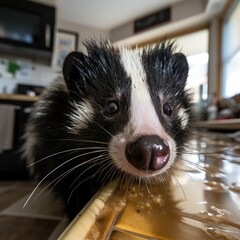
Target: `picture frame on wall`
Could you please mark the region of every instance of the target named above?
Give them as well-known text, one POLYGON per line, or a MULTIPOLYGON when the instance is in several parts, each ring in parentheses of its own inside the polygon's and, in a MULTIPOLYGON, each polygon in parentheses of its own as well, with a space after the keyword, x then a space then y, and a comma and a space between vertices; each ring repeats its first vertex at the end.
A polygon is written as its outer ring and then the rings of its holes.
POLYGON ((62 70, 63 63, 65 58, 70 52, 75 51, 78 49, 78 41, 79 37, 78 33, 71 31, 60 29, 58 29, 56 34, 55 45, 53 60, 53 67, 57 72, 61 72, 62 70))

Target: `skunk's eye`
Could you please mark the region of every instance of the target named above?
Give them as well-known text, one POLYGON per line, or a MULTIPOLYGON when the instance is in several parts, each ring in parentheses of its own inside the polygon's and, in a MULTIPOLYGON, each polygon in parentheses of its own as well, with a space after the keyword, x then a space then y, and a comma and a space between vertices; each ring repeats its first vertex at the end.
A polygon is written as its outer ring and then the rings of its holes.
POLYGON ((104 114, 107 116, 111 116, 117 113, 118 113, 119 109, 118 103, 114 101, 111 102, 110 101, 105 109, 104 114))
POLYGON ((164 103, 163 106, 163 112, 166 116, 171 117, 173 113, 173 111, 172 106, 168 103, 164 103))

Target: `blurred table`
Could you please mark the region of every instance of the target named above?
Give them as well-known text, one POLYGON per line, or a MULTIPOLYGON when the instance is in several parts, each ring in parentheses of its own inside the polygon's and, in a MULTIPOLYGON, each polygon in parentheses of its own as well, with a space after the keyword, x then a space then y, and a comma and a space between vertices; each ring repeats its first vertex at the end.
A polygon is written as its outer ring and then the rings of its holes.
POLYGON ((214 129, 231 130, 240 130, 240 119, 227 119, 223 120, 216 120, 202 121, 196 122, 195 127, 200 128, 214 129))

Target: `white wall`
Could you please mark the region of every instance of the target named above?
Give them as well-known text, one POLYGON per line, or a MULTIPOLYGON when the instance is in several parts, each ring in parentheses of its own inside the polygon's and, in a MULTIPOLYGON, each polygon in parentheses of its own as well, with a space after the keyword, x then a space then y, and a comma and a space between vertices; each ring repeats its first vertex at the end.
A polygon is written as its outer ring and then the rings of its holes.
POLYGON ((95 28, 86 27, 86 26, 79 25, 75 23, 68 22, 59 20, 58 23, 58 28, 61 29, 76 32, 79 34, 79 41, 78 48, 80 51, 84 51, 84 49, 83 42, 87 40, 87 39, 94 38, 98 40, 101 39, 109 39, 110 34, 109 31, 100 30, 95 28))
POLYGON ((183 53, 187 56, 193 55, 201 53, 208 52, 209 44, 209 32, 206 28, 205 30, 202 30, 195 32, 187 34, 174 38, 174 39, 176 42, 177 47, 177 51, 181 51, 183 53))
MULTIPOLYGON (((134 21, 129 22, 110 31, 110 40, 113 42, 118 42, 125 41, 127 45, 129 43, 134 45, 146 40, 156 38, 154 37, 164 36, 170 33, 170 29, 169 26, 194 16, 197 16, 205 11, 206 4, 205 0, 188 0, 182 1, 171 6, 171 20, 165 24, 162 24, 159 28, 159 26, 154 27, 145 31, 135 34, 134 31, 134 21), (133 39, 134 43, 130 40, 133 39)), ((180 29, 172 29, 173 32, 180 29)), ((188 26, 184 24, 185 29, 188 26)))

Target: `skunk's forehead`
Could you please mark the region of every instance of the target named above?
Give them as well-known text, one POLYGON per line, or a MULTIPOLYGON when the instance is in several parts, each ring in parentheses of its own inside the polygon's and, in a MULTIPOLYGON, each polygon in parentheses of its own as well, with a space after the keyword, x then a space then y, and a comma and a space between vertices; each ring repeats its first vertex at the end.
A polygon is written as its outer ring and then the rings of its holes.
POLYGON ((164 43, 155 46, 151 48, 146 48, 140 51, 127 48, 117 49, 108 44, 102 44, 98 45, 90 42, 87 46, 88 53, 87 58, 81 67, 85 68, 80 73, 83 78, 89 77, 90 79, 86 81, 87 89, 81 101, 81 107, 78 103, 75 108, 76 110, 72 116, 85 116, 76 119, 76 123, 74 125, 78 126, 78 122, 83 117, 81 127, 87 127, 93 122, 101 120, 102 107, 107 106, 108 102, 114 100, 118 100, 120 107, 121 115, 113 124, 109 125, 113 134, 120 131, 127 125, 133 126, 129 131, 133 131, 142 127, 150 126, 148 130, 154 133, 154 129, 149 130, 154 126, 171 133, 174 126, 184 129, 188 123, 188 111, 189 103, 185 93, 184 88, 186 77, 182 72, 186 73, 184 66, 179 63, 182 58, 177 59, 173 52, 173 45, 164 43), (174 123, 167 124, 162 109, 164 102, 170 102, 175 111, 174 123), (80 114, 78 108, 87 109, 88 114, 86 119, 86 114, 80 114), (162 125, 159 127, 159 121, 162 125))
MULTIPOLYGON (((152 47, 146 47, 141 49, 119 48, 115 48, 109 44, 103 43, 99 45, 94 42, 87 43, 88 58, 90 63, 86 70, 86 71, 91 72, 91 81, 96 85, 97 93, 104 97, 111 97, 115 94, 120 92, 125 93, 128 91, 143 87, 148 89, 153 100, 160 95, 162 99, 177 98, 185 102, 186 95, 184 89, 188 72, 188 65, 186 61, 186 58, 174 53, 175 49, 174 44, 170 42, 166 42, 160 43, 152 47)), ((92 91, 89 88, 89 93, 92 91)), ((93 95, 96 94, 94 91, 93 95)))
MULTIPOLYGON (((108 92, 112 89, 116 90, 119 86, 120 88, 126 88, 130 82, 138 79, 139 82, 142 78, 151 90, 155 91, 155 89, 164 91, 166 89, 170 86, 171 90, 168 94, 172 95, 177 94, 179 90, 179 85, 174 83, 181 80, 178 74, 185 69, 181 65, 173 67, 172 57, 174 54, 174 44, 170 42, 166 42, 160 43, 152 47, 146 47, 141 49, 119 48, 115 48, 107 43, 102 43, 98 44, 94 42, 88 42, 86 44, 89 62, 91 62, 86 70, 94 74, 90 77, 96 78, 95 80, 100 82, 98 88, 108 92)), ((183 90, 185 84, 185 80, 180 84, 184 86, 180 89, 183 90)), ((133 86, 135 84, 129 84, 133 86)))

